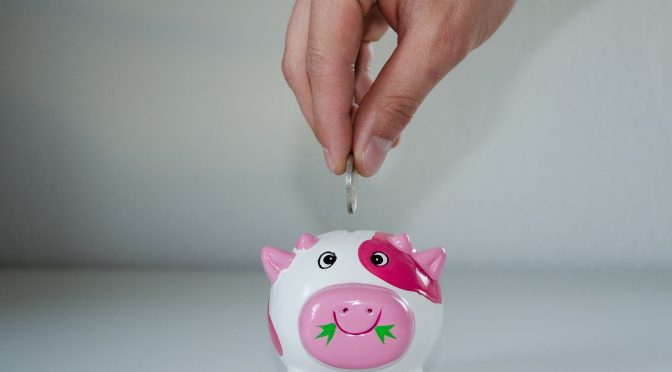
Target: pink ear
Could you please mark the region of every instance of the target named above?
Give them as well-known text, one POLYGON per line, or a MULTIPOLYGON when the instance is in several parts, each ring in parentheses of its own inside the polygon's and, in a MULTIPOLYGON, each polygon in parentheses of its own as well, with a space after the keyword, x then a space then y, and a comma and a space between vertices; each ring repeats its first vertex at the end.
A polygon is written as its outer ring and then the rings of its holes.
POLYGON ((442 248, 433 248, 418 252, 417 251, 414 255, 415 260, 430 277, 435 280, 439 280, 445 265, 445 250, 442 248))
POLYGON ((413 250, 413 247, 407 234, 396 234, 398 235, 393 235, 388 238, 388 241, 397 248, 406 253, 411 254, 413 250))
POLYGON ((295 255, 294 253, 285 251, 274 247, 266 246, 261 250, 261 259, 263 267, 268 277, 268 278, 272 285, 278 278, 281 271, 289 267, 295 255))
POLYGON ((311 234, 307 233, 302 233, 297 240, 295 245, 296 249, 301 250, 306 250, 310 248, 316 244, 319 240, 317 237, 311 234))

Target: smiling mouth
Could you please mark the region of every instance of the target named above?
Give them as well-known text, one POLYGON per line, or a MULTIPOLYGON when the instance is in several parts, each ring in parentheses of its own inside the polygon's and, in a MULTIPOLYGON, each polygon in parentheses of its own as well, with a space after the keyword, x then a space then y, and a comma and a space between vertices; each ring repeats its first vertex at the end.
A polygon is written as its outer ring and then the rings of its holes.
POLYGON ((379 324, 382 314, 382 310, 380 310, 378 315, 374 323, 371 327, 366 330, 362 332, 350 332, 344 329, 339 323, 337 319, 336 312, 332 311, 334 321, 338 329, 342 332, 349 335, 354 335, 354 336, 366 334, 374 330, 377 325, 379 324))

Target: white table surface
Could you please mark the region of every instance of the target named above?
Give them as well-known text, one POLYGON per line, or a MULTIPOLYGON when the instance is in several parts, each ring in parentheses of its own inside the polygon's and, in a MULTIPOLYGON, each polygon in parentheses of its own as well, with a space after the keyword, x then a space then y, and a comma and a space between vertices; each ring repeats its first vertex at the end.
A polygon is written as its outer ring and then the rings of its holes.
MULTIPOLYGON (((265 310, 268 285, 262 271, 6 271, 0 271, 0 372, 88 371, 284 371, 274 353, 267 331, 265 310)), ((583 371, 588 372, 651 371, 672 372, 672 272, 525 272, 481 270, 449 270, 443 280, 446 309, 444 334, 426 371, 474 372, 479 371, 583 371)))

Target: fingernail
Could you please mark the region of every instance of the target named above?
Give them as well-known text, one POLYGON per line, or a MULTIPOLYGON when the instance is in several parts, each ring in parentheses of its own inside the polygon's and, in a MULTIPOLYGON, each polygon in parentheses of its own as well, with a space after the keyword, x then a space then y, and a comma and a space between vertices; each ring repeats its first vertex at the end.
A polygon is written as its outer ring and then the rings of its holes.
POLYGON ((329 170, 333 173, 335 173, 335 164, 328 149, 327 148, 323 148, 323 153, 325 162, 329 170))
POLYGON ((362 163, 363 169, 367 175, 372 175, 378 172, 388 152, 392 145, 392 141, 381 138, 381 137, 376 136, 371 139, 364 152, 362 158, 362 163))

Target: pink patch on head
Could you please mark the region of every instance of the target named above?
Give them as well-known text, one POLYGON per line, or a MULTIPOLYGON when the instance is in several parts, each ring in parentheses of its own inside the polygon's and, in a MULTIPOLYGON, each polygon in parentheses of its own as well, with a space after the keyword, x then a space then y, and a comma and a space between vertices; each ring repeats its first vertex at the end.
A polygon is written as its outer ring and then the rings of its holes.
POLYGON ((274 247, 267 246, 262 249, 261 254, 261 259, 263 267, 271 284, 277 280, 281 272, 290 266, 291 263, 295 256, 294 253, 285 251, 274 247))
POLYGON ((311 234, 307 233, 302 233, 297 240, 295 245, 296 249, 301 250, 306 250, 314 246, 319 240, 317 237, 311 234))
POLYGON ((426 256, 420 252, 415 253, 402 251, 394 245, 387 239, 382 239, 377 233, 372 239, 364 241, 359 248, 358 255, 361 263, 366 269, 377 277, 400 289, 416 292, 434 303, 442 303, 440 286, 438 279, 444 264, 445 260, 437 257, 441 255, 438 250, 444 251, 440 248, 430 251, 426 256), (416 261, 416 256, 421 257, 422 264, 416 261))

